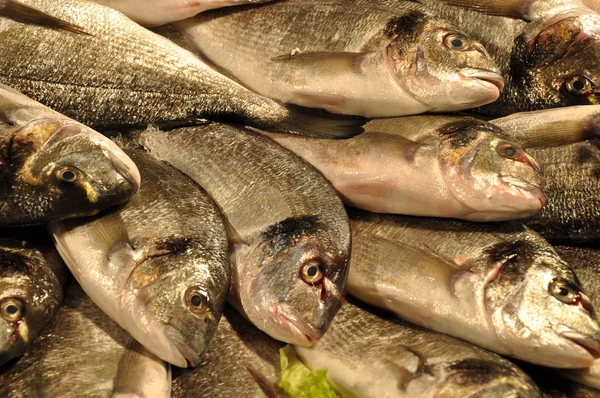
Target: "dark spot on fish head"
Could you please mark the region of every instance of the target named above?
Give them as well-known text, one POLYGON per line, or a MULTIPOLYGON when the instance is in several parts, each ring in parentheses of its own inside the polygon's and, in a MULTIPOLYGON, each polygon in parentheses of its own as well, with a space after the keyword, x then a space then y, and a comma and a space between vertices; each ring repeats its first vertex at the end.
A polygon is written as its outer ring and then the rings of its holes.
POLYGON ((398 38, 403 41, 410 40, 415 41, 423 31, 427 22, 428 18, 424 13, 417 11, 411 11, 404 15, 394 18, 389 21, 384 29, 384 33, 389 39, 398 38))
POLYGON ((173 252, 171 253, 183 252, 187 250, 192 246, 193 239, 189 237, 172 236, 161 240, 156 244, 156 250, 162 252, 173 252))

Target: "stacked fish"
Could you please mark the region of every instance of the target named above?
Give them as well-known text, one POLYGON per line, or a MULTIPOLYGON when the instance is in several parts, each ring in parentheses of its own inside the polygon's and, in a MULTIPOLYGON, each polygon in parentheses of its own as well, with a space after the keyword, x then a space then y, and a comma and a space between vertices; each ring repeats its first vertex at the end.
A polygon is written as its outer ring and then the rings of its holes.
POLYGON ((0 397, 279 397, 600 397, 600 326, 593 307, 600 307, 600 251, 593 249, 600 237, 600 91, 600 3, 596 0, 483 1, 479 0, 151 0, 0 0, 0 205, 0 397))

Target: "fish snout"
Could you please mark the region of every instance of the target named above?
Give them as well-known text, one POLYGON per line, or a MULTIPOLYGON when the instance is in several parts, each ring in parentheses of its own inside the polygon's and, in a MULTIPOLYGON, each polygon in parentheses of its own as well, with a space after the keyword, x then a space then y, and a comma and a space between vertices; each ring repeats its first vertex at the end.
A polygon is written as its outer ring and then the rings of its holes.
POLYGON ((119 150, 120 151, 111 151, 107 153, 116 170, 123 178, 127 180, 132 187, 134 191, 138 190, 141 184, 141 177, 139 171, 133 161, 123 152, 119 150))
POLYGON ((503 90, 505 83, 504 77, 500 74, 500 70, 495 66, 490 69, 468 68, 463 68, 460 70, 460 74, 470 79, 475 79, 479 81, 483 84, 495 86, 500 93, 503 90))
MULTIPOLYGON (((200 362, 200 356, 191 344, 187 342, 182 333, 175 329, 174 327, 167 325, 165 329, 165 335, 171 347, 175 359, 172 361, 167 361, 179 367, 185 368, 189 366, 196 367, 200 362)), ((202 354, 206 349, 206 345, 199 350, 202 354)))

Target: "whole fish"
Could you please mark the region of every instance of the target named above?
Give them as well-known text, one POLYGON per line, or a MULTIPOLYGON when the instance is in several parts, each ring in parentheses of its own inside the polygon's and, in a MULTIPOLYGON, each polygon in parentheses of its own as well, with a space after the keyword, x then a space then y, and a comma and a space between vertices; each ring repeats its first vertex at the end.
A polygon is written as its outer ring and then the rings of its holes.
POLYGON ((211 9, 229 6, 252 4, 267 2, 273 0, 196 0, 192 1, 188 0, 152 0, 148 1, 134 0, 94 0, 95 2, 115 9, 121 12, 134 21, 145 26, 157 26, 189 18, 201 12, 211 9))
POLYGON ((67 0, 58 2, 50 0, 27 0, 27 4, 40 10, 51 16, 79 26, 87 34, 81 34, 18 23, 6 18, 0 19, 0 50, 4 55, 0 61, 0 82, 10 85, 42 103, 83 123, 98 128, 122 126, 143 126, 160 123, 189 123, 200 117, 234 120, 267 129, 279 129, 317 135, 343 136, 360 132, 361 119, 345 117, 334 117, 288 108, 279 103, 256 94, 218 73, 191 53, 135 23, 116 10, 89 1, 67 0))
POLYGON ((363 301, 392 311, 409 322, 458 337, 495 352, 530 362, 558 368, 578 368, 590 366, 600 354, 600 328, 591 304, 572 269, 545 240, 518 222, 489 224, 477 224, 457 221, 355 212, 351 214, 353 237, 352 263, 348 283, 349 293, 363 301))
POLYGON ((63 299, 64 292, 68 277, 66 268, 46 236, 46 240, 32 237, 35 230, 29 229, 25 231, 12 230, 3 232, 0 241, 0 365, 4 364, 11 359, 22 356, 52 317, 63 299), (19 234, 24 239, 18 239, 19 234))
POLYGON ((328 332, 318 343, 311 347, 295 347, 304 364, 313 370, 327 369, 327 378, 334 387, 351 397, 375 398, 386 397, 445 397, 449 398, 486 397, 540 397, 537 388, 527 375, 514 365, 501 357, 451 337, 412 326, 400 321, 382 318, 347 302, 341 309, 328 332))
POLYGON ((267 135, 306 160, 321 171, 332 183, 347 205, 375 212, 458 218, 474 221, 504 220, 525 217, 539 211, 545 202, 545 194, 541 191, 537 165, 521 146, 500 129, 489 123, 466 117, 439 116, 429 115, 374 120, 365 125, 365 133, 346 140, 330 140, 271 133, 267 135))
POLYGON ((221 322, 213 340, 202 362, 194 370, 186 370, 176 377, 173 383, 172 398, 188 398, 215 397, 230 398, 237 397, 252 398, 265 397, 261 389, 250 374, 249 369, 259 374, 273 385, 277 381, 279 370, 279 350, 283 344, 271 338, 256 328, 230 307, 226 307, 221 322))
POLYGON ((497 67, 483 46, 450 23, 426 12, 422 6, 413 2, 399 2, 390 10, 368 0, 345 1, 341 0, 314 1, 288 0, 253 7, 213 10, 176 24, 198 53, 249 88, 267 97, 304 106, 322 108, 334 113, 378 117, 396 116, 467 109, 497 100, 504 83, 497 67))
POLYGON ((229 288, 230 278, 226 232, 218 208, 203 190, 187 177, 173 168, 154 159, 133 141, 121 144, 139 167, 145 181, 140 190, 124 207, 92 218, 52 223, 50 227, 59 252, 76 278, 95 303, 148 350, 166 362, 182 367, 198 364, 217 327, 229 288))
POLYGON ((186 173, 204 188, 218 204, 227 220, 232 264, 232 290, 229 301, 256 326, 274 338, 285 342, 309 346, 323 335, 341 304, 345 289, 350 248, 350 226, 343 204, 328 181, 314 168, 283 147, 257 133, 230 125, 210 123, 202 126, 165 132, 147 130, 142 137, 145 147, 158 157, 186 173))
POLYGON ((140 184, 140 175, 135 165, 112 141, 91 129, 34 101, 4 85, 0 84, 0 226, 38 224, 69 217, 93 215, 108 207, 125 201, 136 192, 140 184))
POLYGON ((51 398, 60 397, 69 398, 84 397, 107 398, 117 396, 128 396, 166 398, 170 396, 171 382, 170 369, 168 365, 136 345, 135 340, 97 307, 76 282, 69 287, 64 306, 59 311, 54 321, 48 326, 21 360, 0 374, 0 396, 7 398, 51 398))

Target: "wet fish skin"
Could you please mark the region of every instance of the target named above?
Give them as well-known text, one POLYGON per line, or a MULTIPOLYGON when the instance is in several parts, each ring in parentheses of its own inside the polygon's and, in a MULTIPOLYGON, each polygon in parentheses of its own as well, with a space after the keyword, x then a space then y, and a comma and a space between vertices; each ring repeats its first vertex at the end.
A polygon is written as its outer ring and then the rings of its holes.
POLYGON ((253 7, 214 10, 175 24, 198 53, 251 89, 268 97, 304 106, 322 108, 330 112, 371 117, 384 117, 466 109, 495 101, 503 85, 498 69, 482 45, 465 35, 453 25, 429 14, 416 2, 397 2, 392 9, 386 9, 369 1, 355 0, 347 7, 347 2, 291 0, 253 7), (461 47, 456 49, 449 44, 453 38, 461 47), (330 24, 331 19, 341 23, 330 24))
POLYGON ((257 327, 276 339, 290 343, 310 345, 324 334, 340 305, 345 292, 350 246, 350 226, 342 203, 330 184, 317 170, 289 151, 257 133, 231 125, 208 123, 203 126, 161 132, 153 129, 145 131, 142 138, 144 145, 151 153, 187 174, 205 189, 218 204, 227 220, 232 264, 232 290, 229 301, 257 327))
POLYGON ((475 224, 458 221, 375 214, 353 211, 351 215, 353 238, 353 262, 348 281, 349 293, 362 300, 392 311, 410 322, 458 337, 498 353, 541 365, 560 368, 578 368, 590 366, 600 351, 600 329, 593 308, 572 269, 545 240, 518 222, 489 224, 475 224))
POLYGON ((14 358, 22 356, 31 346, 38 335, 52 318, 57 308, 62 302, 68 277, 66 268, 48 239, 31 238, 34 230, 28 230, 23 233, 13 230, 3 231, 0 240, 0 366, 14 358), (9 237, 17 235, 28 236, 27 240, 9 237))
POLYGON ((527 375, 514 365, 496 355, 454 338, 409 325, 401 321, 378 316, 350 303, 346 303, 339 312, 328 333, 312 347, 294 347, 303 361, 312 370, 327 368, 327 377, 332 385, 349 396, 372 397, 466 397, 497 396, 540 397, 537 388, 527 375))
POLYGON ((138 165, 146 182, 139 191, 125 206, 94 218, 53 223, 50 227, 58 249, 76 278, 95 303, 148 350, 165 361, 181 367, 198 364, 216 329, 229 288, 230 274, 226 234, 220 212, 214 203, 203 190, 178 171, 152 158, 134 142, 120 141, 125 151, 138 165))
POLYGON ((90 215, 127 200, 136 192, 140 184, 139 173, 134 163, 111 141, 97 132, 34 101, 7 86, 0 84, 0 171, 1 177, 0 188, 0 226, 39 224, 64 218, 90 215))
POLYGON ((460 218, 472 221, 494 221, 526 217, 538 211, 545 202, 535 160, 528 155, 519 144, 494 125, 468 117, 427 115, 373 120, 365 125, 365 133, 346 140, 330 140, 271 133, 263 133, 302 157, 322 172, 332 183, 347 205, 374 212, 460 218), (510 157, 504 153, 508 150, 512 151, 510 157))

